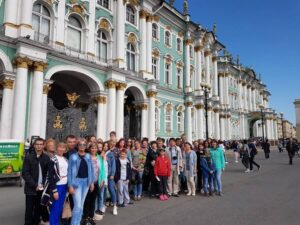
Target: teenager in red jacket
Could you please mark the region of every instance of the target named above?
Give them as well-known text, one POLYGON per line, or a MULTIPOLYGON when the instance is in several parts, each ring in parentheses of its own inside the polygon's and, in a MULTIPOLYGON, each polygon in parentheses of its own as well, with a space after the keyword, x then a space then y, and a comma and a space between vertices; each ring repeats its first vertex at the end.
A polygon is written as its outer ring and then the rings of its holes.
POLYGON ((171 171, 171 167, 169 158, 165 155, 165 150, 163 149, 159 149, 159 155, 156 160, 154 168, 154 173, 159 183, 160 196, 160 200, 163 201, 168 200, 167 191, 167 181, 171 171))

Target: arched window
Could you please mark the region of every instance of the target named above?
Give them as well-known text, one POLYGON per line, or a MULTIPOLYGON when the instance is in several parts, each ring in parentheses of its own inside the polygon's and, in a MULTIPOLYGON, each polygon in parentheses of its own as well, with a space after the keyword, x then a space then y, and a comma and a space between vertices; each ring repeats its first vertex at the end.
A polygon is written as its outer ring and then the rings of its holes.
POLYGON ((183 51, 181 49, 182 43, 180 38, 177 38, 177 51, 179 52, 183 51))
POLYGON ((159 126, 160 120, 159 116, 160 118, 159 109, 157 106, 155 109, 155 130, 156 132, 159 131, 160 127, 159 126))
POLYGON ((152 58, 152 73, 155 79, 158 79, 158 59, 153 57, 152 58))
POLYGON ((157 24, 153 23, 152 26, 152 37, 156 39, 158 39, 158 28, 157 24))
POLYGON ((106 34, 101 30, 98 31, 96 46, 96 56, 98 57, 101 62, 107 62, 107 56, 108 42, 106 34))
POLYGON ((132 24, 135 24, 135 10, 129 5, 127 5, 126 10, 126 21, 127 21, 132 24))
POLYGON ((127 60, 127 70, 134 71, 135 71, 135 64, 136 56, 135 58, 136 51, 135 53, 135 48, 132 43, 128 43, 127 46, 127 50, 126 54, 127 60))
POLYGON ((183 114, 182 112, 178 112, 177 115, 177 130, 180 134, 181 133, 184 131, 184 119, 183 114))
POLYGON ((97 0, 97 3, 103 7, 107 9, 109 9, 110 4, 109 6, 109 0, 97 0))
POLYGON ((32 24, 34 32, 34 40, 42 42, 46 42, 49 43, 50 34, 51 20, 51 15, 49 11, 44 5, 40 4, 36 4, 33 6, 32 19, 32 24))
POLYGON ((169 85, 170 83, 171 85, 171 64, 167 63, 165 65, 165 83, 169 85))
POLYGON ((172 105, 168 104, 170 105, 167 105, 165 116, 165 128, 167 132, 171 132, 172 130, 172 105))
POLYGON ((79 20, 76 18, 72 16, 69 18, 67 33, 67 45, 72 49, 76 51, 81 51, 82 33, 82 26, 79 20))
POLYGON ((171 35, 169 31, 166 31, 165 34, 165 45, 170 46, 171 46, 171 35))
POLYGON ((181 68, 177 68, 177 75, 176 73, 177 79, 177 88, 180 89, 182 88, 182 69, 181 68))

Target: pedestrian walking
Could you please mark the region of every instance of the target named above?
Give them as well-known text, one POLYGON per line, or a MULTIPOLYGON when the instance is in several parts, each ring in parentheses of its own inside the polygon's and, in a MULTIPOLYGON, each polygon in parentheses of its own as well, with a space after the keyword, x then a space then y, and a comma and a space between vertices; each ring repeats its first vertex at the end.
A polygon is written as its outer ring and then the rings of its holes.
POLYGON ((255 165, 256 166, 258 170, 262 167, 254 161, 255 156, 257 155, 258 151, 257 149, 254 141, 251 141, 248 145, 250 153, 249 163, 250 165, 250 172, 254 171, 253 170, 253 165, 255 165))
POLYGON ((268 139, 266 139, 266 141, 262 143, 262 147, 264 151, 265 155, 265 158, 268 159, 269 159, 270 155, 270 144, 268 139))
POLYGON ((241 158, 242 156, 242 163, 245 167, 246 169, 245 173, 249 173, 250 172, 249 165, 250 151, 249 147, 248 142, 247 140, 243 140, 243 144, 240 150, 241 158))
MULTIPOLYGON (((23 165, 22 176, 25 182, 24 190, 25 196, 25 225, 39 225, 41 219, 43 208, 46 206, 41 206, 41 198, 45 183, 48 171, 48 168, 50 160, 49 156, 43 153, 44 147, 44 140, 38 137, 34 142, 33 146, 33 150, 27 155, 25 157, 23 165)), ((47 218, 43 218, 43 222, 47 222, 47 218)))
POLYGON ((286 149, 288 153, 289 159, 289 164, 292 165, 293 163, 293 159, 295 155, 296 150, 297 152, 298 147, 295 142, 294 142, 292 138, 290 138, 286 145, 286 149))

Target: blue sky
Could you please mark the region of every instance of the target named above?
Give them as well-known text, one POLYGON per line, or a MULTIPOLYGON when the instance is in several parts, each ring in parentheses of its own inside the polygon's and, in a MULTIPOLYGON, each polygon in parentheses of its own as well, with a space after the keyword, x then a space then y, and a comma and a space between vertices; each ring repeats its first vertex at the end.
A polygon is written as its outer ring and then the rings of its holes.
MULTIPOLYGON (((252 66, 255 71, 262 74, 263 81, 267 86, 272 95, 270 99, 270 107, 274 108, 277 112, 283 112, 288 120, 295 123, 295 112, 293 103, 295 99, 300 98, 300 12, 300 0, 287 0, 283 1, 277 0, 189 0, 189 13, 193 21, 199 23, 204 27, 212 28, 215 21, 217 24, 217 30, 218 40, 223 43, 233 56, 240 55, 241 63, 247 66, 252 66)), ((176 0, 175 5, 177 9, 182 10, 183 0, 176 0)))

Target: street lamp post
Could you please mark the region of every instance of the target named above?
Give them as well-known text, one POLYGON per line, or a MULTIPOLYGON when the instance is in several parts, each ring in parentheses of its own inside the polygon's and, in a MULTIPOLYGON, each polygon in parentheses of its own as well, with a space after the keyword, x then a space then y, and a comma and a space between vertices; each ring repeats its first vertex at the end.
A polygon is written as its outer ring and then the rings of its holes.
POLYGON ((262 138, 263 144, 265 140, 264 127, 264 117, 263 106, 260 107, 261 113, 262 127, 262 138))
POLYGON ((281 118, 282 128, 282 140, 283 146, 284 148, 284 143, 285 137, 284 128, 283 115, 284 115, 282 111, 280 114, 281 118))
POLYGON ((210 89, 209 85, 204 83, 202 83, 201 86, 204 93, 205 107, 205 113, 206 129, 206 139, 210 138, 209 137, 208 122, 208 96, 210 89))

